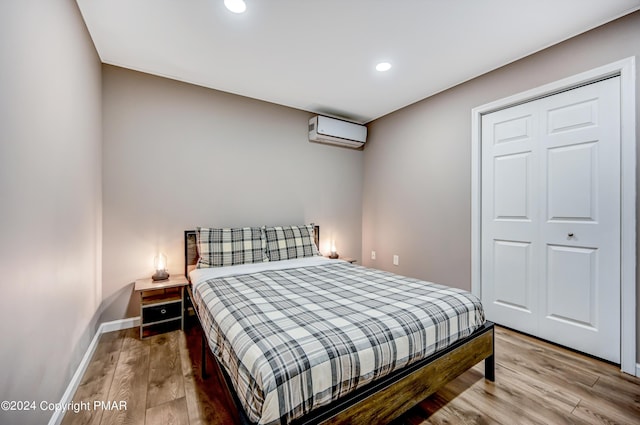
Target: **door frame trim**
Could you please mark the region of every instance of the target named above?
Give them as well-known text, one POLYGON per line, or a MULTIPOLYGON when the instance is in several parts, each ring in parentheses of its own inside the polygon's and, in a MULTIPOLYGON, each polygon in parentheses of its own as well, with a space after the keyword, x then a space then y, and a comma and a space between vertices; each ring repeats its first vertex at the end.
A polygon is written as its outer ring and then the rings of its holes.
POLYGON ((481 297, 481 139, 481 130, 482 115, 545 97, 614 76, 620 76, 621 92, 621 252, 621 371, 633 375, 637 375, 636 364, 636 146, 636 118, 635 57, 633 56, 573 76, 482 105, 472 109, 471 163, 472 251, 471 290, 476 296, 481 297))

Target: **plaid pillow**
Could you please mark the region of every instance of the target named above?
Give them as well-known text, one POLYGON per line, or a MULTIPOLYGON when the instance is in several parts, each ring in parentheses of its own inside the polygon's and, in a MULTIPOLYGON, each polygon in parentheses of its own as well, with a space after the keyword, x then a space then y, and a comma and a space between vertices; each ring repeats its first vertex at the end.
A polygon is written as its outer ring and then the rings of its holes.
POLYGON ((255 263, 268 261, 265 250, 265 240, 263 236, 263 229, 259 227, 245 227, 243 228, 197 228, 196 234, 199 259, 198 258, 197 268, 219 267, 242 264, 255 263))
POLYGON ((314 241, 314 224, 302 226, 287 226, 263 227, 266 239, 267 254, 270 261, 275 261, 298 258, 315 256, 320 255, 314 241))

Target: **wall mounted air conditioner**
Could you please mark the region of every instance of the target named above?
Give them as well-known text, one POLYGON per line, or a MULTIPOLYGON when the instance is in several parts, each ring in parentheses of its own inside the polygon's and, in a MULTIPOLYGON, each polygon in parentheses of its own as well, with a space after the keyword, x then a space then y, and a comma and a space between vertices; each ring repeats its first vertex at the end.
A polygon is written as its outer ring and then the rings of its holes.
POLYGON ((323 116, 314 116, 309 121, 309 140, 314 142, 325 143, 355 148, 362 147, 366 141, 367 131, 366 126, 323 116))

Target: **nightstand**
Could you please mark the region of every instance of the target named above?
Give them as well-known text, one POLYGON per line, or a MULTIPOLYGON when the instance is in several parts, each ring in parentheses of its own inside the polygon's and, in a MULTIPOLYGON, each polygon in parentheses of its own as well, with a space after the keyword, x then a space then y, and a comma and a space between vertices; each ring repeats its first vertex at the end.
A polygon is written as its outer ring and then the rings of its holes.
POLYGON ((188 279, 184 276, 172 276, 167 280, 154 282, 151 278, 136 280, 134 290, 140 292, 140 338, 165 331, 168 327, 180 325, 180 329, 184 330, 184 290, 188 283, 188 279))

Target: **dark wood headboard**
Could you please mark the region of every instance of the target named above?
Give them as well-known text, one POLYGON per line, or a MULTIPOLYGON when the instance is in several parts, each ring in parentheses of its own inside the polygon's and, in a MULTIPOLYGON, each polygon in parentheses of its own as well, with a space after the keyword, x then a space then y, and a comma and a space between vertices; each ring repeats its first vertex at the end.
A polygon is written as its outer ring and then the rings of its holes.
POLYGON ((184 233, 185 259, 185 276, 189 279, 189 272, 194 268, 197 263, 198 259, 197 245, 196 230, 186 230, 184 233))
MULTIPOLYGON (((196 230, 185 230, 184 233, 185 261, 185 275, 188 279, 190 270, 195 268, 198 260, 197 241, 196 234, 196 230)), ((318 250, 320 249, 319 244, 319 234, 320 230, 318 225, 314 225, 314 241, 318 250)))

